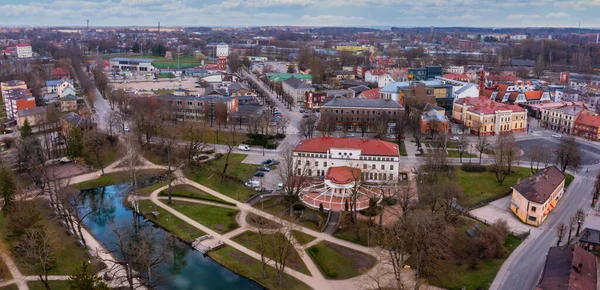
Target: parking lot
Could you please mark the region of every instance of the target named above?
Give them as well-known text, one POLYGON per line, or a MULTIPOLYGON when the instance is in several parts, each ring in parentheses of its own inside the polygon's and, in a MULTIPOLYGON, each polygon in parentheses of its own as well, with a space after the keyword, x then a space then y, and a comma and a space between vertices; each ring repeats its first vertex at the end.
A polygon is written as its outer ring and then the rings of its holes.
POLYGON ((477 219, 486 223, 490 224, 494 222, 499 219, 503 219, 506 220, 511 231, 518 234, 521 233, 525 233, 535 228, 535 227, 527 225, 522 222, 514 215, 510 209, 511 196, 507 196, 500 199, 494 201, 485 206, 475 209, 468 213, 477 219))
MULTIPOLYGON (((274 190, 281 181, 276 167, 272 166, 268 168, 272 170, 269 172, 265 172, 264 177, 253 177, 252 180, 257 180, 262 188, 274 190)), ((255 164, 257 167, 260 166, 262 161, 270 158, 259 155, 249 155, 241 162, 247 164, 255 164)))

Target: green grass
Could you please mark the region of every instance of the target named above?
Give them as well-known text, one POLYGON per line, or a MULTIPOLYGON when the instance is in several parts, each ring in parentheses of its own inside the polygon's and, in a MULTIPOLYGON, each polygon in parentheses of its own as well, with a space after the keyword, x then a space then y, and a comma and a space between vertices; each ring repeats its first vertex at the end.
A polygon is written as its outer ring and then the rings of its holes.
POLYGON ((317 264, 324 276, 330 279, 338 279, 342 280, 355 277, 372 267, 375 263, 375 259, 369 255, 358 252, 354 250, 330 243, 326 241, 323 241, 307 249, 307 252, 313 261, 317 264))
POLYGON ((570 174, 565 174, 565 188, 569 186, 572 181, 574 180, 574 176, 570 174))
POLYGON ((260 261, 253 258, 242 252, 231 247, 226 246, 218 250, 209 252, 208 255, 214 260, 235 272, 248 278, 258 283, 267 289, 278 290, 308 290, 313 289, 301 281, 289 275, 284 273, 284 276, 282 285, 278 285, 276 271, 273 267, 266 266, 267 272, 267 278, 263 278, 262 265, 260 261))
POLYGON ((152 185, 142 188, 138 190, 138 195, 143 196, 150 196, 152 192, 164 186, 167 186, 168 184, 167 180, 162 182, 156 183, 152 185))
POLYGON ((300 231, 294 230, 292 232, 293 237, 297 240, 296 241, 302 245, 303 245, 307 244, 316 239, 315 237, 300 231))
MULTIPOLYGON (((38 200, 28 201, 29 206, 34 206, 40 208, 42 221, 41 219, 39 226, 47 230, 55 257, 56 263, 54 268, 50 270, 50 275, 67 275, 71 274, 72 270, 80 266, 82 262, 90 259, 86 249, 79 246, 75 237, 67 235, 65 228, 61 226, 57 220, 51 220, 49 217, 51 210, 45 200, 37 199, 38 200)), ((11 237, 6 229, 6 223, 8 220, 2 215, 0 215, 0 235, 5 245, 12 249, 17 245, 18 241, 15 237, 11 237)), ((25 275, 34 275, 35 273, 28 267, 19 263, 16 256, 12 255, 20 270, 25 275)))
MULTIPOLYGON (((11 273, 10 272, 4 262, 0 259, 0 279, 4 280, 8 280, 12 279, 11 273)), ((0 248, 1 249, 3 248, 3 244, 0 248)), ((0 253, 2 252, 1 250, 0 253)), ((1 244, 1 240, 0 242, 1 244)))
MULTIPOLYGON (((56 280, 54 281, 49 281, 49 286, 50 286, 52 290, 70 290, 70 288, 68 284, 68 281, 56 280)), ((27 284, 30 290, 44 290, 46 289, 42 283, 38 281, 28 281, 27 284)))
POLYGON ((156 205, 150 200, 139 200, 139 207, 141 212, 146 213, 145 217, 152 221, 166 230, 172 233, 187 243, 192 243, 195 238, 205 235, 203 231, 194 227, 186 222, 176 217, 172 214, 156 205), (156 211, 160 214, 158 219, 151 214, 152 211, 156 211))
MULTIPOLYGON (((86 181, 79 183, 73 185, 79 190, 85 189, 102 187, 116 184, 120 184, 124 183, 129 182, 129 175, 124 171, 116 172, 108 173, 96 179, 86 181)), ((140 170, 138 173, 138 179, 144 176, 158 175, 163 171, 159 170, 140 170)))
POLYGON ((173 200, 173 203, 169 206, 195 221, 219 233, 224 233, 235 229, 239 227, 235 219, 240 210, 237 210, 226 208, 195 203, 173 200))
MULTIPOLYGON (((226 157, 224 156, 218 159, 210 161, 202 164, 198 167, 189 167, 184 170, 184 173, 187 178, 210 188, 222 194, 241 201, 247 200, 254 192, 249 188, 244 186, 242 183, 231 180, 225 179, 221 183, 221 176, 218 174, 210 171, 222 172, 225 164, 226 157)), ((256 165, 248 164, 242 164, 241 161, 245 159, 247 155, 232 153, 229 159, 229 166, 226 174, 242 181, 249 179, 253 175, 256 170, 256 165)))
POLYGON ((312 230, 320 231, 326 221, 327 217, 327 213, 322 213, 317 210, 312 209, 307 207, 303 210, 305 214, 315 214, 320 216, 322 221, 320 225, 318 225, 314 222, 307 220, 302 221, 298 221, 295 216, 289 216, 289 214, 282 215, 287 206, 282 202, 280 202, 282 198, 272 198, 264 201, 264 205, 260 203, 258 203, 252 207, 263 211, 275 216, 280 217, 294 223, 312 230))
MULTIPOLYGON (((223 204, 228 205, 235 206, 235 204, 225 201, 215 196, 209 194, 193 186, 185 184, 177 185, 172 187, 172 194, 171 192, 172 197, 178 197, 195 199, 209 201, 223 204)), ((168 188, 159 193, 159 196, 168 196, 168 188)))
POLYGON ((512 171, 514 172, 507 176, 503 183, 504 184, 499 184, 494 173, 486 171, 487 172, 466 172, 461 170, 460 167, 455 167, 458 182, 464 191, 463 197, 460 199, 459 203, 467 208, 479 205, 483 202, 488 202, 502 197, 510 193, 510 188, 516 184, 519 178, 523 179, 531 175, 531 170, 528 168, 512 166, 512 171))
MULTIPOLYGON (((119 159, 120 155, 120 146, 116 142, 113 146, 108 142, 102 150, 100 154, 100 158, 103 166, 105 168, 113 163, 119 159)), ((85 158, 86 163, 93 166, 93 169, 100 170, 100 165, 94 155, 88 153, 89 156, 85 158)))
MULTIPOLYGON (((247 231, 233 238, 233 240, 247 248, 260 254, 260 242, 258 233, 247 231)), ((287 261, 287 266, 295 270, 305 274, 310 275, 310 273, 299 254, 294 250, 287 261)), ((276 255, 274 251, 274 246, 272 240, 274 235, 264 234, 263 238, 265 242, 265 256, 270 259, 275 259, 276 255)))
MULTIPOLYGON (((455 150, 448 150, 447 153, 448 151, 447 157, 451 157, 458 158, 460 157, 460 155, 459 151, 455 150)), ((462 156, 463 160, 464 161, 469 158, 470 155, 473 158, 477 158, 478 156, 479 155, 471 154, 464 152, 462 156)))
MULTIPOLYGON (((375 233, 373 230, 371 233, 371 238, 370 245, 368 245, 368 233, 369 229, 373 229, 373 226, 369 226, 368 221, 362 219, 358 219, 356 224, 353 224, 348 221, 345 225, 340 226, 340 228, 334 233, 334 237, 349 241, 358 244, 365 246, 375 246, 376 242, 375 237, 375 233), (357 224, 359 228, 359 240, 356 239, 356 228, 357 224)), ((373 222, 374 224, 378 221, 379 217, 373 217, 373 222)))
POLYGON ((17 285, 15 284, 11 284, 3 287, 0 287, 0 290, 17 290, 19 289, 17 285))

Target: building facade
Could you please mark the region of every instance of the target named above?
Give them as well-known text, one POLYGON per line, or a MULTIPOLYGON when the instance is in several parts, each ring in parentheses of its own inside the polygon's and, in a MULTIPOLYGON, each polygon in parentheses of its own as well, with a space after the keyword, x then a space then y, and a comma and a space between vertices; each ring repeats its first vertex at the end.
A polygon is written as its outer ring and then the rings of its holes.
POLYGON ((16 48, 17 56, 19 58, 32 58, 33 56, 32 48, 30 44, 26 43, 19 43, 16 48))
POLYGON ((305 108, 314 109, 320 109, 322 105, 328 97, 328 96, 327 92, 315 92, 311 91, 309 92, 305 92, 305 96, 304 103, 305 108))
POLYGON ((179 96, 171 94, 164 94, 156 97, 165 101, 175 119, 183 121, 204 121, 211 126, 215 125, 224 124, 228 122, 231 115, 237 112, 239 103, 237 98, 233 97, 219 97, 207 96, 203 97, 187 96, 179 96))
POLYGON ((294 77, 292 77, 282 82, 282 86, 283 92, 287 94, 292 97, 295 103, 300 103, 304 102, 306 92, 314 91, 314 88, 303 81, 294 77))
POLYGON ((369 207, 369 199, 374 198, 379 201, 381 195, 379 191, 368 187, 372 185, 398 181, 399 157, 399 149, 397 144, 379 140, 319 137, 300 141, 293 153, 293 162, 296 176, 303 175, 313 179, 311 183, 303 188, 301 199, 308 207, 319 208, 321 204, 327 210, 341 211, 353 193, 358 192, 357 205, 358 210, 369 207))
POLYGON ((132 71, 151 72, 155 71, 155 67, 152 65, 153 59, 131 58, 114 58, 110 60, 110 67, 115 70, 122 71, 132 71))
POLYGON ((579 136, 591 140, 596 141, 600 140, 600 116, 594 113, 590 112, 581 112, 577 118, 574 123, 573 131, 573 135, 579 136))
MULTIPOLYGON (((375 99, 356 99, 341 97, 335 97, 330 99, 321 106, 321 114, 332 114, 335 119, 337 129, 341 131, 360 132, 375 132, 375 123, 382 122, 387 122, 387 128, 388 132, 392 132, 396 123, 396 119, 401 117, 404 111, 404 107, 397 103, 391 100, 375 99)), ((330 121, 322 119, 321 121, 330 121)))
POLYGON ((484 96, 470 97, 457 100, 453 105, 452 118, 457 122, 465 125, 473 133, 480 136, 485 135, 507 134, 514 132, 521 132, 527 130, 527 113, 525 109, 517 105, 504 104, 495 102, 484 96))
POLYGON ((546 128, 567 134, 571 134, 574 132, 574 128, 575 122, 578 117, 580 113, 584 112, 586 108, 584 105, 577 105, 565 104, 564 106, 556 108, 545 109, 541 109, 541 126, 546 128))
POLYGON ((524 223, 535 226, 539 226, 547 217, 550 211, 556 207, 558 202, 563 195, 564 191, 565 175, 555 166, 551 166, 540 170, 533 176, 521 181, 513 187, 511 203, 510 208, 513 213, 524 223))

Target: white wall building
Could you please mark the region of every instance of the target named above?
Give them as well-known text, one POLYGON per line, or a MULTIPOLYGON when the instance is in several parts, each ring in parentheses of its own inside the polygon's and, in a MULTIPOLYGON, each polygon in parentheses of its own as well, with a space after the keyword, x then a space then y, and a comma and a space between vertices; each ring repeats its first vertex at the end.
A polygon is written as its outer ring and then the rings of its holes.
POLYGON ((16 50, 18 59, 19 58, 30 58, 33 56, 32 49, 31 45, 27 43, 19 43, 17 46, 16 50))
POLYGON ((151 72, 155 70, 155 68, 152 64, 153 59, 133 58, 114 58, 110 60, 110 67, 115 70, 126 71, 134 71, 151 72))
POLYGON ((462 74, 466 73, 465 72, 465 67, 463 66, 448 66, 443 69, 445 69, 445 73, 462 74))

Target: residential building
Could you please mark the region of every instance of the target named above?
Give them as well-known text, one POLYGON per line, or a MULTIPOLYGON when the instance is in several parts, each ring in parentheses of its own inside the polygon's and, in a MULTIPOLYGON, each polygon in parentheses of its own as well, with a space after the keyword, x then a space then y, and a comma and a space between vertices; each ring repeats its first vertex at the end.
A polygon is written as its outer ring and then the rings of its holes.
POLYGON ((350 93, 348 96, 348 97, 355 98, 359 96, 362 92, 370 90, 371 89, 367 86, 362 85, 358 86, 357 86, 349 88, 350 93))
POLYGON ((596 141, 600 140, 600 117, 598 114, 588 111, 582 111, 576 119, 574 123, 573 130, 572 134, 578 136, 591 140, 596 141))
POLYGON ((497 102, 522 105, 525 106, 533 105, 541 103, 551 102, 550 92, 545 92, 541 90, 515 91, 499 90, 501 91, 491 90, 485 90, 483 95, 497 102))
POLYGON ((33 108, 36 106, 35 99, 29 89, 23 89, 19 88, 17 89, 3 91, 3 96, 5 108, 6 115, 7 119, 15 119, 17 115, 17 111, 29 108, 33 108))
POLYGON ((409 76, 412 76, 412 80, 417 81, 422 81, 434 79, 436 77, 441 77, 443 74, 443 68, 440 64, 436 66, 427 66, 423 68, 410 68, 408 71, 409 76))
POLYGON ((337 47, 336 45, 336 50, 341 51, 360 52, 367 52, 374 53, 375 51, 375 47, 370 45, 338 45, 337 47))
POLYGON ((282 86, 283 92, 287 94, 292 97, 295 103, 299 103, 304 101, 306 91, 307 92, 314 91, 314 88, 310 86, 307 82, 303 81, 292 76, 292 77, 282 82, 282 86))
POLYGON ((112 58, 110 61, 110 66, 113 70, 122 71, 134 71, 151 72, 155 71, 155 67, 152 65, 153 59, 133 58, 112 58))
POLYGON ((63 98, 68 96, 72 96, 76 97, 76 90, 71 86, 66 86, 63 88, 59 88, 58 92, 58 96, 59 98, 63 98))
POLYGON ((430 80, 432 81, 409 82, 393 82, 380 89, 380 98, 385 99, 391 99, 403 105, 404 105, 405 98, 427 98, 434 102, 439 106, 448 111, 452 110, 452 104, 454 100, 452 95, 453 89, 452 85, 442 83, 440 80, 430 80))
POLYGON ((65 95, 65 96, 59 99, 60 106, 61 110, 61 112, 66 112, 73 111, 77 110, 77 97, 74 95, 65 95))
POLYGON ((597 257, 593 254, 576 245, 566 245, 562 246, 549 248, 548 252, 546 256, 546 261, 538 284, 534 290, 592 290, 597 289, 597 257))
POLYGON ((165 100, 166 104, 170 109, 175 119, 185 121, 189 120, 194 121, 205 121, 211 126, 218 124, 224 124, 228 122, 231 115, 237 112, 239 104, 238 99, 234 97, 208 96, 199 97, 191 96, 178 96, 171 94, 166 94, 155 97, 159 99, 165 100))
POLYGON ((556 207, 558 202, 564 193, 565 177, 564 173, 555 166, 550 166, 540 170, 534 175, 518 182, 512 189, 512 196, 510 208, 513 213, 524 223, 535 226, 539 226, 547 217, 550 211, 556 207))
POLYGON ((517 105, 504 104, 493 101, 483 95, 478 97, 469 97, 456 100, 453 105, 452 118, 457 122, 465 125, 473 133, 477 135, 486 135, 505 134, 513 132, 521 132, 526 130, 527 126, 527 113, 525 109, 517 105))
POLYGON ((276 83, 280 83, 285 81, 293 77, 294 78, 302 81, 309 85, 312 85, 312 76, 309 74, 303 74, 299 73, 295 74, 285 73, 265 73, 265 74, 269 79, 271 81, 276 83))
POLYGON ((19 43, 16 48, 17 56, 19 58, 32 58, 33 56, 32 48, 30 44, 26 43, 19 43))
POLYGON ((55 79, 64 79, 62 78, 69 79, 70 77, 70 71, 66 69, 62 68, 57 68, 52 71, 52 77, 55 79))
POLYGON ((220 86, 214 84, 204 89, 204 94, 202 95, 209 96, 227 96, 238 97, 245 96, 256 97, 256 93, 247 85, 244 83, 239 82, 235 82, 228 85, 224 85, 220 86))
POLYGON ((97 125, 90 119, 88 119, 74 112, 69 113, 61 117, 61 129, 63 136, 68 136, 72 128, 76 127, 80 129, 85 132, 85 131, 89 131, 94 129, 97 125))
POLYGON ((465 73, 465 67, 463 66, 446 66, 444 69, 445 73, 448 74, 456 74, 461 75, 465 73))
POLYGON ((369 200, 373 197, 378 203, 381 199, 381 189, 372 185, 398 180, 399 176, 398 170, 399 164, 399 149, 397 144, 379 140, 369 139, 337 138, 320 137, 302 140, 295 149, 293 155, 293 160, 297 176, 306 176, 309 181, 303 188, 300 198, 307 206, 314 208, 322 207, 327 210, 340 211, 344 210, 345 203, 350 203, 353 188, 359 187, 360 194, 357 198, 357 211, 369 207, 369 200))
POLYGON ((328 98, 328 94, 325 92, 318 92, 308 91, 310 92, 305 92, 305 96, 304 103, 305 108, 314 109, 320 109, 324 101, 328 98))
POLYGON ((541 109, 541 127, 547 128, 553 130, 567 134, 572 134, 574 128, 575 122, 581 112, 585 111, 586 109, 585 105, 579 105, 567 104, 557 108, 541 109))
POLYGON ((35 107, 31 108, 23 109, 17 111, 17 126, 21 127, 26 119, 31 126, 36 126, 42 123, 46 120, 46 114, 47 112, 46 107, 35 107))
POLYGON ((428 103, 424 108, 423 112, 421 116, 421 132, 423 133, 430 134, 434 133, 447 132, 449 127, 449 121, 445 113, 444 108, 428 103))
POLYGON ((593 229, 589 228, 584 228, 580 235, 578 243, 579 246, 588 251, 600 252, 600 230, 593 229))
POLYGON ((54 93, 58 93, 60 96, 60 92, 66 88, 66 87, 70 87, 74 90, 73 80, 65 78, 62 79, 46 81, 46 84, 47 92, 51 94, 54 93))
POLYGON ((356 98, 371 99, 378 99, 381 88, 376 88, 374 89, 366 90, 360 93, 356 98))
POLYGON ((355 79, 355 73, 352 71, 344 70, 340 70, 342 71, 337 71, 336 70, 335 75, 338 80, 351 79, 355 79))
POLYGON ((334 97, 327 100, 321 107, 321 114, 330 113, 334 115, 338 130, 359 132, 374 132, 376 122, 387 122, 388 126, 388 132, 393 132, 393 129, 396 124, 395 119, 400 117, 404 111, 404 107, 397 103, 391 100, 350 98, 340 97, 334 97))

